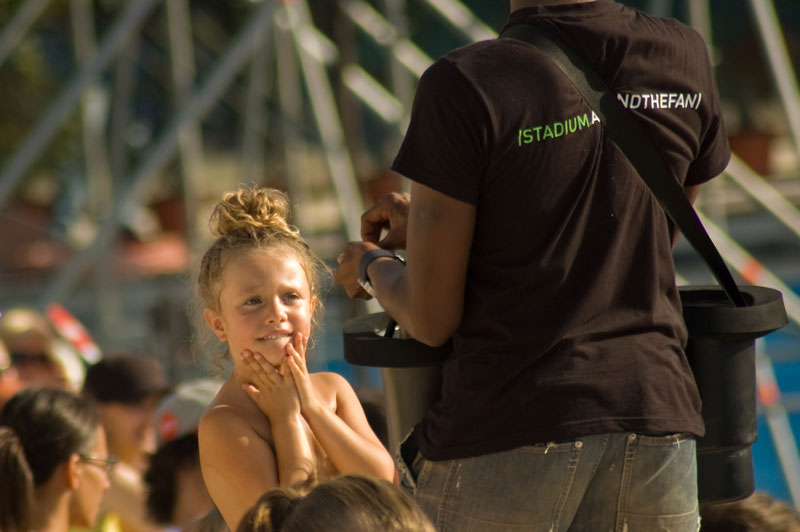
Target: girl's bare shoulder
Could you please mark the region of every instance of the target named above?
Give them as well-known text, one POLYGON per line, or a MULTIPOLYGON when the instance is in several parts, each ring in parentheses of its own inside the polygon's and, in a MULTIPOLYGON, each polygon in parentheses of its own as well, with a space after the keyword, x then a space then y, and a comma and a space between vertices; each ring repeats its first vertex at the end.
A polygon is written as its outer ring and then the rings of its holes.
POLYGON ((350 386, 346 379, 338 373, 332 372, 316 372, 308 374, 315 388, 319 391, 323 389, 332 389, 334 390, 344 386, 349 388, 350 386))
POLYGON ((252 402, 243 390, 233 389, 227 382, 212 401, 200 421, 200 432, 212 430, 218 433, 230 435, 245 431, 251 430, 266 441, 271 442, 271 432, 268 419, 252 402))
POLYGON ((350 395, 354 393, 353 389, 349 383, 344 377, 337 373, 331 372, 317 372, 308 374, 316 392, 319 394, 320 398, 333 404, 337 404, 337 399, 341 399, 343 394, 350 395))

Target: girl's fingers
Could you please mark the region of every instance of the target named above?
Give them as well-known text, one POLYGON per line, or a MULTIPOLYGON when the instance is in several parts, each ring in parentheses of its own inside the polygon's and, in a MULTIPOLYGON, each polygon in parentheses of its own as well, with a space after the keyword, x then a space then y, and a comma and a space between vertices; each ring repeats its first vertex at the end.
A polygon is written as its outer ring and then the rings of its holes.
POLYGON ((281 365, 280 372, 285 378, 287 376, 292 377, 291 367, 287 367, 289 366, 288 361, 288 356, 281 365))
POLYGON ((302 375, 308 372, 304 370, 306 365, 302 363, 303 360, 300 355, 297 351, 293 346, 289 346, 287 350, 287 360, 292 362, 292 366, 297 368, 301 375, 302 375))
POLYGON ((292 355, 287 358, 287 364, 292 375, 294 384, 301 402, 304 403, 307 399, 307 392, 306 388, 307 384, 307 378, 305 374, 295 358, 292 355))
POLYGON ((293 337, 291 342, 287 346, 289 346, 303 358, 305 357, 306 348, 308 340, 308 338, 301 333, 296 333, 293 337))
POLYGON ((287 358, 300 357, 300 353, 298 349, 302 349, 302 346, 298 345, 297 339, 287 344, 286 348, 287 358))
POLYGON ((287 357, 287 363, 291 372, 294 377, 298 377, 302 376, 302 372, 299 367, 293 355, 289 354, 287 357))
POLYGON ((254 381, 261 385, 269 384, 269 380, 266 376, 262 375, 260 369, 253 359, 253 354, 249 352, 244 352, 241 354, 241 358, 250 371, 254 381))
POLYGON ((260 390, 251 384, 242 384, 242 388, 247 394, 253 402, 258 403, 258 399, 260 394, 260 390))
POLYGON ((302 339, 302 350, 301 352, 304 359, 307 349, 307 345, 309 340, 309 336, 303 336, 302 339))
POLYGON ((272 366, 268 362, 260 353, 244 350, 241 354, 241 358, 249 368, 253 376, 254 380, 258 381, 257 383, 264 385, 275 385, 279 372, 272 366))
POLYGON ((293 358, 293 361, 298 368, 304 376, 308 376, 308 371, 307 366, 304 359, 300 355, 296 353, 293 358))

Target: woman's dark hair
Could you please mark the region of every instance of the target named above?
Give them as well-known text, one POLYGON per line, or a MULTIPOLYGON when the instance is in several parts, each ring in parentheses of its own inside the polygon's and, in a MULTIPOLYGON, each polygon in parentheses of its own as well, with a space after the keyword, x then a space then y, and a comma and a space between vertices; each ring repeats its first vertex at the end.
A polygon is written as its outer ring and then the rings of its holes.
POLYGON ((169 442, 163 445, 151 456, 148 468, 144 476, 144 480, 147 487, 147 510, 152 519, 159 524, 172 524, 174 511, 177 498, 177 472, 182 469, 186 469, 199 466, 199 451, 198 438, 196 434, 187 434, 169 442))
POLYGON ((89 453, 94 445, 99 421, 97 412, 89 401, 70 392, 53 388, 28 388, 17 393, 7 402, 0 413, 0 517, 0 530, 7 532, 28 531, 30 522, 34 489, 50 479, 60 464, 66 462, 74 453, 89 453))

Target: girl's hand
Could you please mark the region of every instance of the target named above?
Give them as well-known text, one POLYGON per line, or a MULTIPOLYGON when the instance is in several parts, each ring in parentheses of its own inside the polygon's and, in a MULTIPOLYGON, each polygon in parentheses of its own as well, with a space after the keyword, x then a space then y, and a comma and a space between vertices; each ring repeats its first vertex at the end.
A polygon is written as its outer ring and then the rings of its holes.
POLYGON ((286 364, 291 372, 299 398, 302 414, 307 415, 321 406, 315 390, 309 376, 305 357, 308 337, 304 337, 301 333, 297 333, 287 345, 286 348, 287 355, 286 364))
POLYGON ((300 400, 292 373, 285 362, 278 368, 273 367, 260 353, 244 350, 240 356, 249 369, 252 376, 252 383, 243 385, 243 388, 250 398, 269 419, 274 422, 280 417, 287 417, 301 414, 300 400))

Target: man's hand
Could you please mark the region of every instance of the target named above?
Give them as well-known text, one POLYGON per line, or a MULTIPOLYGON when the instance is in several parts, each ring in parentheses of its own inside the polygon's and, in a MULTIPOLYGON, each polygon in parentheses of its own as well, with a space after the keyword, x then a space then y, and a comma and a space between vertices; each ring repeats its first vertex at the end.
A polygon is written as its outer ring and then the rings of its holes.
POLYGON ((394 192, 385 196, 363 214, 361 218, 361 235, 364 241, 374 243, 382 248, 391 250, 406 249, 406 237, 410 199, 410 195, 406 193, 398 193, 394 192), (388 232, 384 238, 380 239, 381 232, 384 228, 388 228, 388 232))
POLYGON ((350 298, 371 299, 371 296, 362 288, 358 282, 358 271, 360 261, 363 255, 367 250, 377 248, 376 244, 369 242, 350 242, 336 260, 340 264, 334 274, 334 281, 342 287, 350 298))

